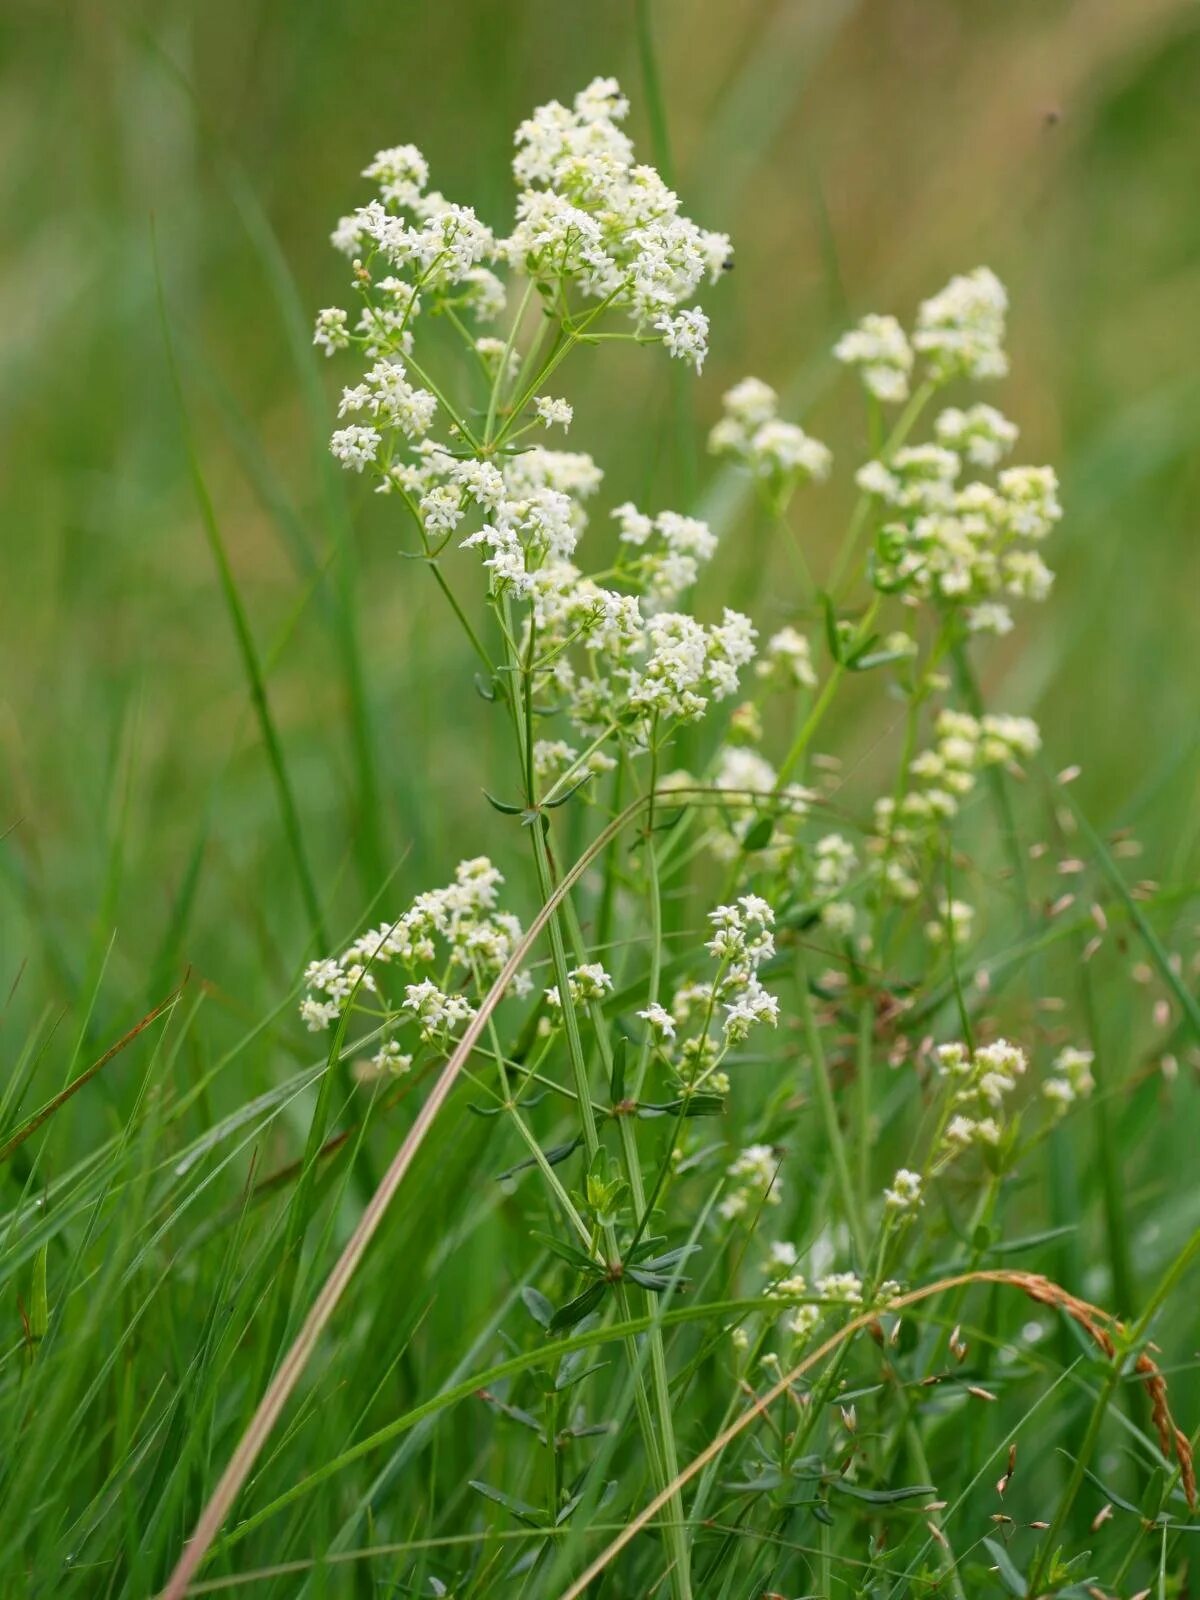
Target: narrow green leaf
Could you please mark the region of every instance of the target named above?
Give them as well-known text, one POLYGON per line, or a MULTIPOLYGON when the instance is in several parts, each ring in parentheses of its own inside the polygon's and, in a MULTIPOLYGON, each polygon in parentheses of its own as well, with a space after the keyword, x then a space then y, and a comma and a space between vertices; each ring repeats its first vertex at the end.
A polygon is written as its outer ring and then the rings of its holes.
POLYGON ((1027 1584, 1003 1545, 996 1540, 985 1536, 982 1541, 994 1563, 1000 1578, 1011 1594, 1023 1600, 1027 1593, 1027 1584))
POLYGON ((608 1288, 607 1282, 601 1280, 592 1283, 577 1297, 558 1309, 551 1321, 548 1331, 557 1332, 572 1327, 590 1313, 602 1300, 608 1288))
POLYGON ((484 789, 482 791, 489 804, 497 811, 506 815, 520 816, 524 818, 527 814, 525 806, 503 802, 484 789))

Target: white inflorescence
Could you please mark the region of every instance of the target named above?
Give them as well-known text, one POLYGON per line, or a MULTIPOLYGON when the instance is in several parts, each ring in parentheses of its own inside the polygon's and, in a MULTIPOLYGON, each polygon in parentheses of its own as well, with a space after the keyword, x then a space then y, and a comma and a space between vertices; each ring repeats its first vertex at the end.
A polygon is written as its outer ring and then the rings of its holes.
MULTIPOLYGON (((392 923, 385 923, 359 936, 340 957, 326 957, 310 963, 305 973, 307 992, 300 1005, 301 1016, 312 1031, 326 1031, 357 998, 369 996, 385 1006, 388 1031, 414 1023, 422 1043, 443 1045, 476 1013, 462 986, 477 996, 498 975, 523 935, 519 919, 496 908, 502 876, 485 856, 460 862, 451 885, 419 895, 411 907, 392 923), (388 1002, 381 992, 392 965, 401 967, 405 979, 398 999, 388 1002), (462 987, 446 990, 446 972, 457 973, 462 987)), ((375 1061, 380 1068, 396 1071, 401 1060, 412 1063, 389 1038, 375 1061)), ((528 993, 531 980, 523 973, 513 982, 511 993, 528 993)))
POLYGON ((777 415, 778 398, 774 390, 757 378, 747 377, 723 395, 724 416, 709 433, 709 449, 715 454, 733 455, 757 476, 785 486, 808 480, 824 481, 828 477, 833 459, 827 446, 807 435, 798 425, 782 420, 777 415))

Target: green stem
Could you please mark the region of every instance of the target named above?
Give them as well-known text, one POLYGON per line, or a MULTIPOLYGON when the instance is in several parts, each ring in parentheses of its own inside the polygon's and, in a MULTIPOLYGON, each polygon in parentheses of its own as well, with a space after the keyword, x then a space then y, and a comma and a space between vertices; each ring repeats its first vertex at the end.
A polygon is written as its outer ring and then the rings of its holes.
POLYGON ((806 963, 802 955, 797 963, 797 989, 802 1021, 811 1062, 814 1089, 829 1146, 846 1219, 858 1258, 859 1271, 865 1276, 869 1265, 869 1253, 864 1220, 858 1202, 844 1138, 839 1121, 820 1030, 817 1024, 811 997, 806 963))

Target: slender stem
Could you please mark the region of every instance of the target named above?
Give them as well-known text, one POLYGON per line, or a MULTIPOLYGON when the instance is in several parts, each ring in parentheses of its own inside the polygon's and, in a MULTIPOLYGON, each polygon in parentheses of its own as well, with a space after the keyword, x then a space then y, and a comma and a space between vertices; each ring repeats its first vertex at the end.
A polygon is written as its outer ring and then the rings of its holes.
MULTIPOLYGON (((658 751, 656 742, 657 720, 656 715, 651 744, 651 766, 649 782, 649 806, 646 825, 644 852, 651 939, 650 948, 650 969, 647 988, 647 1005, 652 1006, 658 1002, 661 979, 662 933, 662 913, 661 890, 654 837, 654 797, 657 774, 658 751)), ((639 1053, 638 1061, 632 1082, 633 1098, 640 1097, 651 1057, 652 1031, 647 1025, 639 1053)))
MULTIPOLYGON (((652 1399, 657 1416, 657 1442, 662 1448, 662 1485, 670 1482, 679 1471, 664 1341, 657 1321, 647 1330, 646 1341, 650 1359, 652 1399)), ((644 1226, 647 1214, 647 1203, 633 1120, 624 1114, 617 1118, 622 1163, 635 1216, 644 1226)), ((685 1533, 682 1497, 677 1494, 670 1502, 671 1527, 667 1538, 672 1550, 671 1582, 677 1600, 691 1600, 690 1553, 685 1533)), ((599 1003, 592 1003, 591 1016, 603 1065, 611 1071, 611 1053, 604 1015, 599 1003)), ((563 902, 564 915, 577 959, 582 962, 585 956, 581 932, 570 898, 563 902)), ((645 1299, 648 1313, 655 1313, 655 1297, 647 1291, 645 1299)), ((640 1237, 642 1226, 638 1226, 635 1238, 640 1237)))
POLYGON ((509 363, 534 287, 533 279, 529 279, 511 326, 490 391, 484 434, 485 443, 491 445, 498 405, 509 363))
POLYGON ((857 1158, 856 1165, 858 1203, 860 1214, 866 1214, 871 1192, 871 1121, 873 1048, 875 1015, 872 994, 868 991, 861 1002, 857 1042, 856 1061, 857 1158))
POLYGON ((844 1138, 839 1121, 820 1030, 817 1024, 811 997, 806 963, 802 956, 797 963, 797 990, 802 1022, 810 1057, 815 1093, 830 1149, 845 1216, 859 1261, 859 1271, 865 1275, 869 1264, 869 1252, 865 1226, 858 1202, 844 1138))

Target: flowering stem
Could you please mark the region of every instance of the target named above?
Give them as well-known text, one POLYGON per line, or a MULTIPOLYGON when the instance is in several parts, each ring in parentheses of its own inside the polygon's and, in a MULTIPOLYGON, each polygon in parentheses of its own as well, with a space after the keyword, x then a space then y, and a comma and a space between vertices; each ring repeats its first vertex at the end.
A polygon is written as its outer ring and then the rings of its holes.
MULTIPOLYGON (((645 828, 644 854, 650 922, 650 968, 647 991, 647 1007, 654 1006, 658 1001, 661 977, 662 929, 661 891, 654 839, 654 805, 658 751, 654 736, 657 732, 657 714, 652 735, 649 782, 649 806, 645 828)), ((633 1098, 640 1096, 651 1057, 652 1029, 647 1025, 632 1083, 633 1098)))
MULTIPOLYGON (((662 1485, 670 1482, 679 1472, 664 1341, 658 1323, 652 1323, 646 1335, 651 1371, 651 1380, 658 1432, 654 1437, 662 1449, 661 1469, 656 1451, 650 1452, 662 1485)), ((640 1238, 648 1217, 648 1207, 632 1118, 622 1114, 617 1120, 623 1168, 629 1187, 636 1228, 634 1243, 640 1238)), ((671 1526, 667 1537, 674 1557, 671 1573, 673 1591, 678 1600, 691 1600, 690 1557, 685 1534, 682 1498, 677 1494, 670 1503, 671 1526)), ((611 1072, 611 1054, 604 1015, 598 1002, 592 1002, 591 1014, 602 1063, 611 1072)), ((562 904, 577 960, 582 961, 585 955, 581 931, 569 896, 562 904)), ((655 1312, 655 1297, 647 1291, 645 1298, 648 1313, 655 1312)), ((541 848, 550 869, 548 853, 542 840, 541 848)))
MULTIPOLYGON (((504 1056, 497 1032, 493 1013, 488 1016, 488 1031, 493 1055, 503 1090, 502 1107, 509 1116, 571 1224, 579 1235, 585 1252, 590 1254, 592 1250, 592 1235, 541 1148, 537 1140, 521 1116, 511 1089, 504 1056)), ((477 983, 483 988, 482 979, 476 968, 477 983)))
POLYGON ((860 1005, 856 1058, 857 1160, 857 1191, 860 1212, 865 1214, 870 1195, 872 1064, 875 1016, 872 994, 868 991, 860 1005))
POLYGON ((511 326, 490 392, 484 434, 485 443, 491 444, 500 395, 509 363, 534 287, 533 280, 529 278, 511 326))

